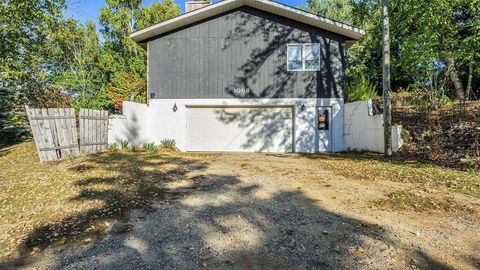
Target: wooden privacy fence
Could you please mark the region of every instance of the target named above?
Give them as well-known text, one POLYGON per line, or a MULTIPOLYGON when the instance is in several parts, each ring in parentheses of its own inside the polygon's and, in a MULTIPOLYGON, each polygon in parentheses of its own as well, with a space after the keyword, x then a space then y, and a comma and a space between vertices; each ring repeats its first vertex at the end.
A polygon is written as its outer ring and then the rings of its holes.
POLYGON ((76 115, 73 108, 30 109, 27 105, 26 109, 36 146, 39 157, 41 161, 50 161, 68 157, 75 157, 80 155, 80 153, 94 153, 105 150, 107 146, 108 124, 108 112, 99 110, 81 109, 79 118, 80 126, 80 148, 79 145, 79 138, 77 134, 76 115))
POLYGON ((27 107, 26 109, 39 156, 41 161, 47 161, 56 160, 65 157, 74 157, 79 155, 78 140, 76 125, 76 118, 74 109, 69 108, 31 109, 27 107))
POLYGON ((80 126, 80 149, 81 153, 94 153, 106 150, 108 142, 108 112, 99 110, 87 109, 80 109, 80 116, 79 120, 80 126))

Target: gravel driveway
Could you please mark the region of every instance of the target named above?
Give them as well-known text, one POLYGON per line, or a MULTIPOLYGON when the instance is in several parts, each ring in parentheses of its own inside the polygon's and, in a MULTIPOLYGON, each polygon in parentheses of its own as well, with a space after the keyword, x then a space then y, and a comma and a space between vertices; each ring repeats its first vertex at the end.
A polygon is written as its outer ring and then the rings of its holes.
POLYGON ((451 269, 445 262, 466 269, 474 269, 479 266, 475 251, 477 242, 471 240, 471 235, 480 235, 478 224, 472 221, 455 219, 442 215, 431 221, 416 213, 398 213, 370 209, 369 202, 398 187, 399 183, 384 182, 375 184, 349 180, 314 165, 314 161, 295 155, 252 154, 221 154, 206 168, 187 167, 188 171, 187 177, 169 184, 169 189, 173 190, 168 199, 156 202, 152 212, 136 211, 131 214, 129 219, 111 224, 107 234, 88 243, 71 245, 44 253, 44 258, 35 264, 40 269, 193 269, 197 268, 270 269, 294 268, 321 269, 407 269, 426 268, 451 269))

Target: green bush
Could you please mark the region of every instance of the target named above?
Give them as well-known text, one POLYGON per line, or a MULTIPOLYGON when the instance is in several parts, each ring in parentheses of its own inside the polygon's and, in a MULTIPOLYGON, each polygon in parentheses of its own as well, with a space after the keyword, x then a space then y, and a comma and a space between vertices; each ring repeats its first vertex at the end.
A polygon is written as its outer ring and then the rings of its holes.
POLYGON ((132 143, 130 146, 131 151, 135 152, 140 150, 141 149, 140 145, 134 144, 132 143))
POLYGON ((375 87, 371 84, 369 80, 363 72, 357 72, 353 77, 352 82, 347 85, 345 97, 347 102, 359 101, 372 99, 376 96, 376 92, 375 87))
POLYGON ((415 105, 422 110, 426 110, 428 111, 439 108, 439 107, 447 104, 451 102, 450 98, 442 91, 438 91, 427 88, 416 88, 410 91, 413 98, 413 101, 411 105, 415 105))
POLYGON ((154 152, 158 150, 158 146, 156 145, 154 144, 156 143, 150 142, 152 143, 147 143, 143 144, 143 148, 147 151, 152 152, 154 152))
POLYGON ((117 143, 113 143, 108 145, 108 149, 111 151, 117 151, 119 147, 117 143))
POLYGON ((122 149, 127 149, 129 145, 129 144, 128 140, 122 140, 120 143, 122 149))
POLYGON ((162 147, 166 149, 176 149, 176 141, 173 139, 165 139, 161 141, 162 147))
POLYGON ((394 107, 408 106, 417 105, 417 97, 414 92, 410 91, 406 89, 399 89, 398 91, 394 92, 393 91, 391 95, 392 99, 392 103, 394 107))

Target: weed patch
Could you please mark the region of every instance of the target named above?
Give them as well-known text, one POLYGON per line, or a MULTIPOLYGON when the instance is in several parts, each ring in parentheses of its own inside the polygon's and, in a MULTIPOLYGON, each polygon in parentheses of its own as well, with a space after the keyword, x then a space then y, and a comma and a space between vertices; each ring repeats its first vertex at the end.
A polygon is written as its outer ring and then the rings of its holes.
POLYGON ((402 210, 427 211, 458 212, 473 214, 475 210, 458 203, 453 198, 446 196, 437 196, 427 195, 423 193, 409 190, 402 191, 399 191, 388 194, 386 199, 382 199, 375 202, 375 204, 381 206, 382 208, 397 209, 402 210))

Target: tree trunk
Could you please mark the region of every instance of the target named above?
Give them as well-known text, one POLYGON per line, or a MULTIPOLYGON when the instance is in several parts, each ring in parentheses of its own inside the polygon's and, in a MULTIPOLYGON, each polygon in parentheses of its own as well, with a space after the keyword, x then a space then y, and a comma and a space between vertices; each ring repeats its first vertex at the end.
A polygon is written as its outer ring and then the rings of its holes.
POLYGON ((467 85, 465 93, 465 99, 467 100, 471 99, 470 98, 472 87, 473 69, 473 64, 471 61, 468 66, 469 67, 468 74, 467 85))
POLYGON ((388 0, 382 0, 382 25, 383 47, 383 90, 384 112, 383 116, 384 120, 384 150, 385 156, 392 156, 392 139, 391 132, 392 128, 391 109, 390 84, 390 38, 389 27, 388 4, 388 0))
POLYGON ((455 94, 457 99, 460 100, 464 99, 464 95, 463 86, 458 74, 458 73, 455 67, 455 63, 453 58, 452 57, 448 57, 447 56, 446 61, 448 68, 448 72, 451 80, 452 80, 455 90, 455 94))

